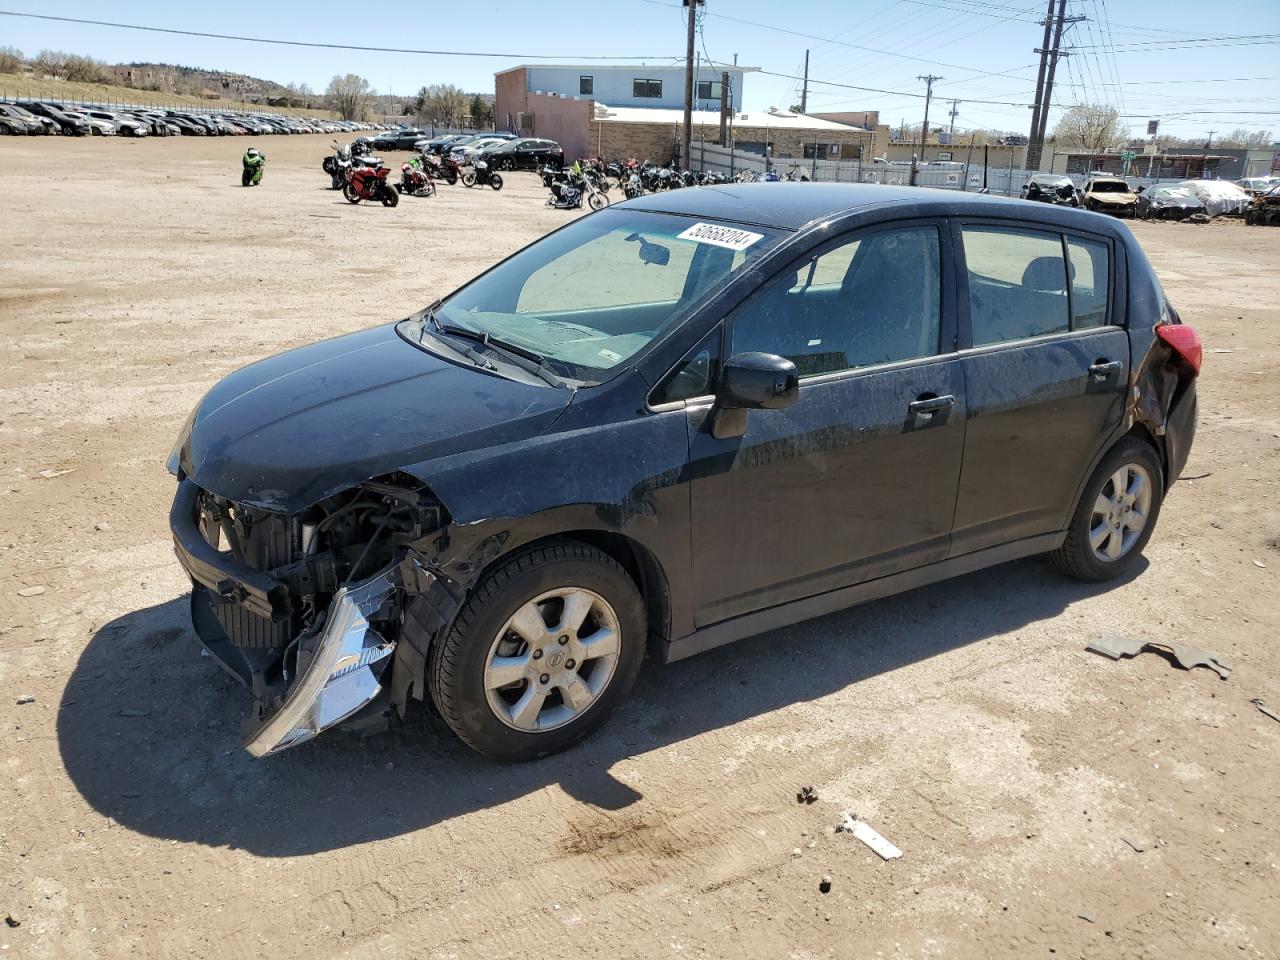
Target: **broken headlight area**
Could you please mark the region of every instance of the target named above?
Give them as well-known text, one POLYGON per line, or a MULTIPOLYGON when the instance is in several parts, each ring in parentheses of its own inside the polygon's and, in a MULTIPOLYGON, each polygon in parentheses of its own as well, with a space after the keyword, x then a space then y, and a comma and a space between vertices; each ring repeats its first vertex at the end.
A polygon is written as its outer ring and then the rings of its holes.
MULTIPOLYGON (((341 723, 377 712, 375 701, 387 704, 382 694, 401 630, 403 593, 398 567, 407 546, 441 528, 446 520, 442 507, 418 481, 399 475, 368 482, 316 504, 298 515, 287 516, 230 502, 181 480, 171 519, 177 555, 193 581, 192 620, 202 643, 221 666, 252 690, 255 700, 247 749, 257 757, 280 751, 341 723)), ((422 589, 421 576, 409 587, 422 589)))

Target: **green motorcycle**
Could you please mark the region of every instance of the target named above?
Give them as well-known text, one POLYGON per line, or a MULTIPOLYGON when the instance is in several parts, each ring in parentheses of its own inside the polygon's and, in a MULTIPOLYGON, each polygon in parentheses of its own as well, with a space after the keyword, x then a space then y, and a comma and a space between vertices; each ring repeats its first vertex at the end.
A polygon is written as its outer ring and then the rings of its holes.
POLYGON ((246 152, 243 158, 242 187, 257 186, 261 182, 266 159, 265 155, 256 148, 251 147, 246 152))

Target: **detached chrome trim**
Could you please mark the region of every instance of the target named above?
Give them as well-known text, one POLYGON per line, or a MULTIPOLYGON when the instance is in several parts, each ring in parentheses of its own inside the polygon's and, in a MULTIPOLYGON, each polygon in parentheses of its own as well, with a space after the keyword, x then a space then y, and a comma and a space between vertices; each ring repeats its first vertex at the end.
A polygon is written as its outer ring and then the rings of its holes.
POLYGON ((396 645, 371 629, 368 620, 398 586, 397 567, 392 568, 357 585, 341 587, 330 606, 328 616, 313 657, 278 709, 245 743, 245 749, 257 758, 277 753, 307 741, 339 723, 370 703, 382 689, 381 676, 396 645))

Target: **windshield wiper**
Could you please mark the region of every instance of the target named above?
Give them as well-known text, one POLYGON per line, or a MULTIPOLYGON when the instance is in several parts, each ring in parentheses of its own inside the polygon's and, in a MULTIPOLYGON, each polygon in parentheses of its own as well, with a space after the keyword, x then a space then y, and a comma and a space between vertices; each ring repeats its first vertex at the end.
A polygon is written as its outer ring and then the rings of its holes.
MULTIPOLYGON (((547 364, 544 357, 536 352, 473 328, 442 321, 437 317, 433 309, 428 309, 427 318, 438 331, 479 342, 489 349, 502 354, 509 363, 537 376, 555 388, 567 387, 567 383, 553 372, 547 364)), ((462 350, 467 356, 480 357, 488 368, 492 370, 492 362, 469 347, 462 350)))
MULTIPOLYGON (((433 325, 438 333, 447 333, 483 342, 483 337, 473 330, 455 325, 442 323, 436 315, 434 305, 426 309, 422 333, 426 333, 427 324, 433 325)), ((483 369, 494 370, 495 366, 490 360, 472 347, 465 345, 458 346, 450 344, 455 350, 483 369)))

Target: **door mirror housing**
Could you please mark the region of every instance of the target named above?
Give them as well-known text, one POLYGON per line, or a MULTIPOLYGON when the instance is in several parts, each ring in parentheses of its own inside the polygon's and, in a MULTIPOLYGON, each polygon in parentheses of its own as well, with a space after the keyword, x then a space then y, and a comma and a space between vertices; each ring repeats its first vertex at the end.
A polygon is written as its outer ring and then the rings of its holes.
POLYGON ((791 406, 798 397, 799 377, 794 363, 778 355, 759 352, 747 352, 734 355, 722 366, 716 397, 716 405, 723 409, 781 409, 791 406))

